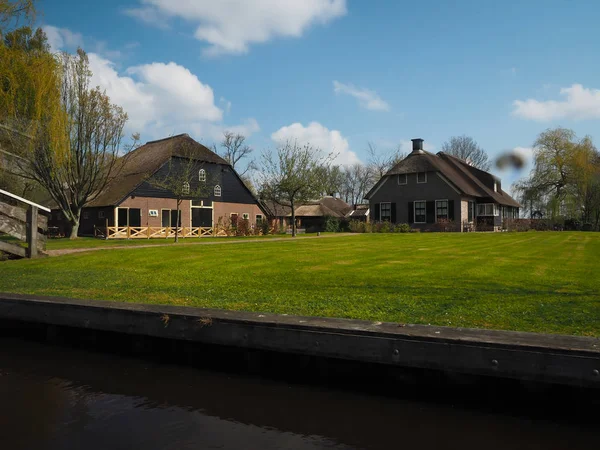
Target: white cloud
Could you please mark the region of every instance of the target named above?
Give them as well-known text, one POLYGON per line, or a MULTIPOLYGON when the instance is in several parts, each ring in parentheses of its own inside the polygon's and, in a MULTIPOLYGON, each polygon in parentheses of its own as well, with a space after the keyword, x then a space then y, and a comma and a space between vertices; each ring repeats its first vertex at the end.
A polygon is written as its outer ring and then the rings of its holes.
POLYGON ((162 29, 167 29, 170 27, 166 21, 166 17, 161 13, 159 9, 151 7, 141 7, 139 8, 135 8, 125 9, 124 12, 127 15, 135 18, 145 23, 156 27, 162 29))
POLYGON ((169 18, 179 18, 191 23, 196 27, 194 35, 198 40, 206 42, 209 46, 203 50, 205 55, 212 56, 223 54, 240 54, 247 53, 251 44, 266 42, 277 37, 300 37, 306 29, 315 24, 325 24, 346 14, 346 0, 218 0, 141 0, 144 5, 138 8, 125 10, 127 14, 152 25, 165 28, 169 18))
POLYGON ((596 119, 600 118, 600 90, 596 89, 585 88, 580 84, 573 84, 572 86, 560 89, 560 93, 565 99, 561 101, 550 100, 548 101, 540 101, 533 99, 521 100, 517 100, 513 102, 514 108, 512 114, 521 118, 539 121, 548 121, 560 119, 571 119, 575 120, 592 119, 596 119))
POLYGON ((223 130, 227 129, 244 134, 247 137, 261 129, 254 118, 245 119, 241 124, 228 125, 223 123, 223 111, 215 105, 215 97, 211 87, 201 82, 197 76, 184 67, 173 62, 167 63, 154 63, 129 67, 123 76, 117 72, 112 62, 96 54, 90 53, 90 67, 93 72, 92 82, 105 90, 113 102, 122 106, 129 116, 127 128, 128 132, 141 132, 143 140, 153 139, 186 132, 208 144, 221 139, 223 130))
POLYGON ((351 84, 346 84, 333 80, 334 92, 337 94, 346 94, 356 98, 359 102, 360 106, 369 110, 382 111, 389 111, 390 107, 388 103, 381 99, 379 95, 375 92, 365 88, 358 88, 351 84))
POLYGON ((68 29, 56 27, 49 25, 43 26, 43 30, 47 36, 48 42, 53 52, 66 49, 73 49, 79 47, 83 47, 83 36, 79 33, 75 33, 68 29))
MULTIPOLYGON (((165 63, 157 62, 129 67, 120 73, 111 59, 92 51, 88 56, 92 73, 91 86, 97 86, 106 91, 112 102, 122 107, 128 114, 129 120, 126 126, 126 132, 140 132, 143 141, 186 132, 203 141, 220 140, 224 129, 242 133, 247 137, 261 129, 254 118, 245 119, 242 123, 230 125, 223 123, 223 110, 216 105, 213 89, 202 81, 188 69, 173 62, 165 63)), ((81 45, 83 40, 80 34, 50 26, 46 26, 45 30, 50 32, 52 48, 57 51, 71 49, 74 44, 81 45)), ((231 107, 231 102, 221 96, 221 101, 228 111, 231 107)), ((96 48, 105 48, 99 41, 96 48)))
POLYGON ((304 126, 300 123, 294 123, 288 126, 282 127, 271 135, 272 140, 278 144, 290 141, 295 141, 300 145, 309 144, 313 147, 326 153, 333 152, 336 156, 333 163, 344 165, 353 164, 360 161, 354 152, 350 150, 348 140, 337 130, 330 130, 317 122, 311 122, 308 126, 304 126))

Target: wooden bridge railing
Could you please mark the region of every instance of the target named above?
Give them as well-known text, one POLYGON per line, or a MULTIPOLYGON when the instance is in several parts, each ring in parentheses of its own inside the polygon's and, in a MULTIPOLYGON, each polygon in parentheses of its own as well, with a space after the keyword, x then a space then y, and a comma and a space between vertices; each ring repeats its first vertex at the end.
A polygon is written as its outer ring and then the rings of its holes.
POLYGON ((0 251, 12 254, 21 257, 34 258, 45 252, 46 246, 46 237, 45 233, 47 229, 48 218, 38 212, 41 210, 49 213, 50 209, 0 189, 0 231, 19 240, 27 243, 27 249, 17 243, 13 243, 0 240, 0 251), (10 198, 20 203, 24 203, 28 205, 27 209, 18 206, 12 205, 5 201, 5 198, 10 198))
MULTIPOLYGON (((95 237, 106 239, 141 239, 164 238, 174 238, 176 233, 176 227, 170 227, 114 227, 109 226, 103 227, 96 226, 94 230, 95 237)), ((178 237, 185 238, 196 237, 213 236, 213 227, 179 227, 177 230, 178 237)))

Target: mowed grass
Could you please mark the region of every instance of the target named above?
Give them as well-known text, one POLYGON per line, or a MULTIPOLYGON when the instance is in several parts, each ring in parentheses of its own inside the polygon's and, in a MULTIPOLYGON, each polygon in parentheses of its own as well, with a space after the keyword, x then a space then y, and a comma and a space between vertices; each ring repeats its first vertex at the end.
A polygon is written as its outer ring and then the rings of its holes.
POLYGON ((7 261, 0 264, 0 291, 159 304, 169 304, 301 315, 351 318, 394 322, 600 336, 600 233, 530 232, 526 233, 410 234, 378 234, 278 241, 247 241, 230 245, 176 245, 164 247, 103 250, 36 260, 7 261))
MULTIPOLYGON (((57 250, 87 248, 112 247, 129 246, 174 244, 174 238, 140 239, 111 239, 107 240, 90 237, 81 237, 73 240, 66 238, 51 238, 47 240, 47 250, 57 250)), ((235 237, 225 237, 179 238, 179 244, 192 244, 200 242, 240 240, 282 238, 291 237, 291 235, 279 234, 274 235, 235 237)))

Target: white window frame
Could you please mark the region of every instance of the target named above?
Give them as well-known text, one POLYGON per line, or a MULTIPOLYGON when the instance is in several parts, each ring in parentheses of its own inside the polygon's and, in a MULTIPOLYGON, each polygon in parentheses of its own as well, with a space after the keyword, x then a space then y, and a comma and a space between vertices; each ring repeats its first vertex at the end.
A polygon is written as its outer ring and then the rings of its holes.
POLYGON ((105 211, 101 210, 99 210, 98 213, 98 219, 105 219, 105 211))
POLYGON ((488 217, 492 217, 499 216, 500 213, 499 210, 498 204, 494 203, 480 203, 478 204, 477 205, 477 217, 484 216, 488 217), (481 207, 483 207, 483 214, 480 210, 481 207), (491 215, 489 209, 488 211, 488 207, 491 207, 491 215))
POLYGON ((201 182, 205 182, 206 180, 206 171, 204 169, 200 169, 199 172, 199 181, 201 182))
POLYGON ((248 213, 242 213, 242 219, 246 220, 250 220, 250 214, 248 213))
POLYGON ((447 199, 437 199, 439 200, 435 200, 435 206, 434 204, 435 210, 435 221, 437 224, 438 220, 438 214, 437 216, 438 205, 437 207, 438 202, 446 202, 446 212, 447 210, 446 216, 446 220, 449 220, 449 200, 447 199))
POLYGON ((391 202, 381 202, 380 205, 380 213, 379 220, 383 222, 384 220, 382 213, 383 211, 382 205, 389 205, 389 214, 388 221, 391 222, 391 202))
POLYGON ((417 200, 413 202, 413 223, 418 224, 425 224, 427 219, 426 214, 427 203, 426 200, 417 200), (425 205, 425 212, 424 217, 425 215, 425 220, 423 221, 417 221, 416 206, 417 203, 424 203, 425 205))
POLYGON ((222 191, 220 185, 215 185, 213 192, 215 197, 221 197, 222 191))
POLYGON ((158 211, 158 209, 149 209, 148 212, 148 217, 157 217, 159 216, 158 211))
POLYGON ((407 185, 407 175, 406 173, 404 174, 398 174, 398 185, 407 185), (401 177, 403 176, 404 178, 404 182, 401 182, 401 177))
POLYGON ((423 184, 427 183, 427 172, 417 172, 417 184, 423 184), (421 173, 425 175, 425 180, 423 181, 419 181, 419 174, 421 174, 421 173))
POLYGON ((495 180, 493 186, 494 192, 498 192, 497 187, 497 183, 495 180))
POLYGON ((255 221, 258 225, 258 223, 262 223, 263 217, 263 215, 261 214, 256 214, 255 217, 255 221))
POLYGON ((182 189, 182 193, 185 195, 189 195, 190 191, 190 186, 189 182, 185 181, 183 184, 182 189))

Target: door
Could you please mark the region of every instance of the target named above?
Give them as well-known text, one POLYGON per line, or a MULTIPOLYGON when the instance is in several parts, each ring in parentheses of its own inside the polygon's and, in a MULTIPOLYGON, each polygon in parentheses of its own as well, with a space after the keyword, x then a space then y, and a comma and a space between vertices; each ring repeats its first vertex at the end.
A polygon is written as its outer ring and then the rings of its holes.
POLYGON ((212 209, 206 208, 192 208, 192 227, 212 227, 212 209))
POLYGON ((129 225, 131 227, 141 227, 141 209, 137 208, 129 208, 129 215, 128 213, 129 225))
POLYGON ((170 225, 170 210, 165 210, 164 208, 161 212, 161 226, 164 227, 169 227, 170 225))
POLYGON ((128 212, 127 208, 117 208, 117 226, 120 227, 127 227, 128 225, 128 212))
POLYGON ((181 211, 179 211, 179 216, 179 218, 177 214, 178 212, 177 210, 171 210, 170 221, 170 226, 173 227, 181 227, 181 211), (179 220, 176 219, 180 218, 179 219, 179 220))

